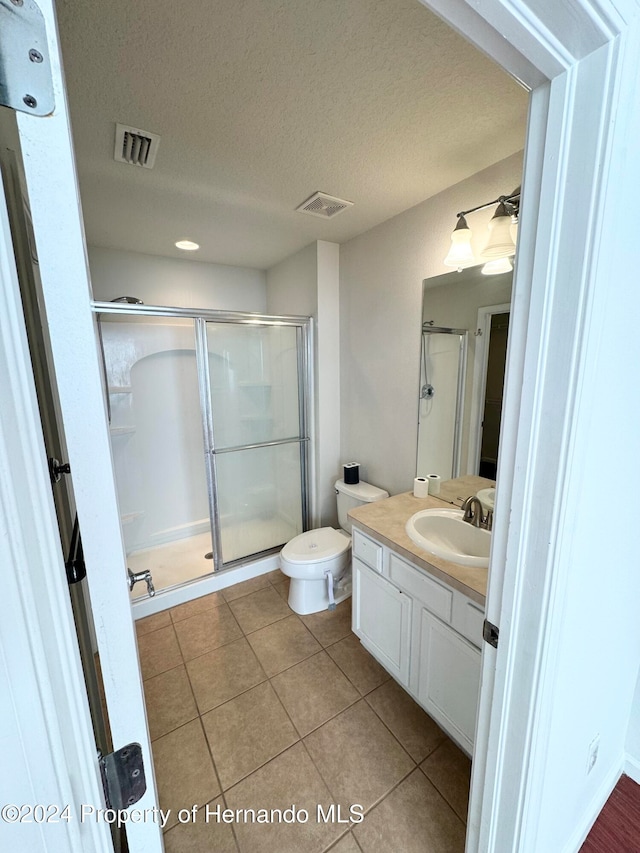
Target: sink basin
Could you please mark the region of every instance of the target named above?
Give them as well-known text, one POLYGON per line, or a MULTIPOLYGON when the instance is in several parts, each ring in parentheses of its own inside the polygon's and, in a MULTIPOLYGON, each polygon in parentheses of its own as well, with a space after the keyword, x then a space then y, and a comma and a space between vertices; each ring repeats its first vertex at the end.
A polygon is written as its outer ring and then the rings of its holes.
POLYGON ((482 489, 477 492, 477 497, 481 501, 484 511, 493 510, 495 505, 495 487, 493 488, 482 489))
POLYGON ((488 568, 491 536, 489 531, 475 527, 462 519, 463 514, 462 510, 449 508, 422 510, 413 515, 407 522, 405 528, 407 534, 412 541, 426 552, 446 560, 470 567, 488 568))

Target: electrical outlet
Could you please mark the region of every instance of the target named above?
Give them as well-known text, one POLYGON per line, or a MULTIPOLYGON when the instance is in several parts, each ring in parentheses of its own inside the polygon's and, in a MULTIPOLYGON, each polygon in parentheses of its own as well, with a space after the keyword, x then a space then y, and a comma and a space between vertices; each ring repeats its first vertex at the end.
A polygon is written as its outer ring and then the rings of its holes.
POLYGON ((600 735, 598 734, 593 739, 590 744, 588 749, 587 766, 586 771, 587 775, 591 772, 597 761, 600 741, 600 735))

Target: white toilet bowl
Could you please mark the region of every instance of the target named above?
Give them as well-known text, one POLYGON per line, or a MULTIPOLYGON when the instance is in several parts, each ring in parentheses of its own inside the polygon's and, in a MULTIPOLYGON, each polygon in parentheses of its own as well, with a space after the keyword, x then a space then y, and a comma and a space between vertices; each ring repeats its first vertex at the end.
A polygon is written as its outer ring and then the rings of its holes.
POLYGON ((351 595, 351 523, 348 517, 348 510, 389 497, 388 492, 364 482, 346 485, 342 479, 335 483, 337 497, 338 519, 342 529, 327 527, 310 530, 297 536, 284 546, 280 554, 281 571, 291 579, 288 603, 294 612, 305 615, 321 611, 339 603, 351 595))
POLYGON ((327 572, 331 573, 335 604, 345 599, 351 592, 350 574, 351 560, 351 537, 343 531, 329 527, 325 527, 305 532, 297 536, 283 547, 280 558, 282 572, 291 579, 288 604, 297 614, 304 615, 314 613, 328 608, 330 602, 327 572), (343 576, 345 583, 340 587, 340 580, 343 576))

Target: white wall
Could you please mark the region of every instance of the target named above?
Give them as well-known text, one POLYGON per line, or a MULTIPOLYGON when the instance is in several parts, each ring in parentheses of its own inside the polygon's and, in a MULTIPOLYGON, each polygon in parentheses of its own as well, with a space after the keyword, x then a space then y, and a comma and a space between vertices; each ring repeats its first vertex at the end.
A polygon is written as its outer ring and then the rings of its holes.
POLYGON ((94 300, 109 301, 123 295, 137 296, 147 304, 264 313, 266 309, 266 273, 261 270, 200 262, 188 259, 175 259, 90 246, 88 253, 94 300))
MULTIPOLYGON (((361 462, 362 478, 395 494, 411 489, 416 463, 419 367, 423 278, 448 272, 442 261, 447 252, 458 212, 510 192, 521 183, 522 154, 516 154, 342 245, 340 252, 341 381, 341 457, 361 462)), ((469 217, 469 224, 475 234, 484 231, 485 214, 480 213, 469 217)))
POLYGON ((325 241, 316 241, 267 271, 267 311, 272 314, 294 314, 313 317, 315 324, 314 349, 314 444, 313 465, 316 488, 312 500, 312 522, 314 526, 336 525, 337 518, 334 482, 340 474, 340 353, 339 340, 340 318, 339 285, 339 245, 325 241))
POLYGON ((267 312, 274 315, 285 314, 316 317, 318 300, 317 293, 317 243, 314 242, 267 270, 266 275, 267 290, 266 301, 267 312))

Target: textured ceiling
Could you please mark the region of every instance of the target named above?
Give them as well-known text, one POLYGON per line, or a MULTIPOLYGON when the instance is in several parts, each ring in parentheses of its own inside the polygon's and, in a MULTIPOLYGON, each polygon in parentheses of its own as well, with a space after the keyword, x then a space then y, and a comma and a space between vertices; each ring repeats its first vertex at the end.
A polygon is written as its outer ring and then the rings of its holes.
MULTIPOLYGON (((317 238, 341 243, 523 148, 528 96, 518 85, 415 0, 157 0, 59 0, 57 4, 88 243, 167 256, 186 256, 172 246, 181 237, 197 241, 202 249, 188 258, 265 269, 317 238), (125 165, 112 160, 116 121, 162 135, 154 170, 125 165), (356 203, 330 222, 296 213, 295 207, 318 189, 356 203)), ((470 206, 485 199, 469 199, 470 206)))

